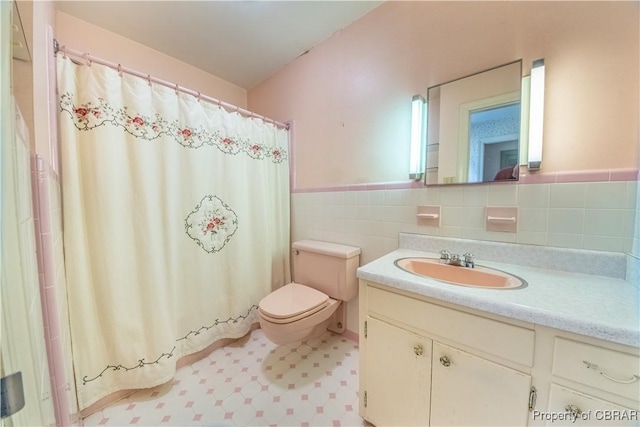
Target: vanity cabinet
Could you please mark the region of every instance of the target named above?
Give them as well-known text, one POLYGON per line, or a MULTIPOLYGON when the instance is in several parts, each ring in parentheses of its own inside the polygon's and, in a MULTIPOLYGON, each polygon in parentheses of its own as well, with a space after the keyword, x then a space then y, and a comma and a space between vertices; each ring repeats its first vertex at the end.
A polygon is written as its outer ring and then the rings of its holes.
POLYGON ((531 376, 488 360, 434 341, 432 367, 430 426, 515 426, 526 425, 528 416, 528 407, 531 384, 531 376))
POLYGON ((511 325, 392 292, 365 281, 361 281, 360 298, 361 333, 360 364, 361 415, 376 426, 396 425, 443 426, 469 425, 504 426, 527 425, 531 378, 528 370, 533 360, 533 330, 517 325, 511 325))
POLYGON ((376 426, 418 426, 526 426, 640 426, 640 349, 467 308, 367 281, 360 280, 360 415, 376 426))
POLYGON ((419 335, 369 316, 367 322, 367 349, 369 357, 365 358, 365 372, 367 373, 365 405, 367 410, 367 419, 379 426, 429 425, 431 370, 431 357, 432 341, 419 335))

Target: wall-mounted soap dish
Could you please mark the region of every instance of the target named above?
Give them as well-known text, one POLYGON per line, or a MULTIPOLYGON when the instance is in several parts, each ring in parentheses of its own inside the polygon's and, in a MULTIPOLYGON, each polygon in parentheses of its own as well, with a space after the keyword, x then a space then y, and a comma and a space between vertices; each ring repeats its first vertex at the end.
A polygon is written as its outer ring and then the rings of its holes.
POLYGON ((418 225, 426 225, 434 227, 440 227, 440 206, 418 206, 416 216, 418 220, 418 225))
POLYGON ((516 233, 517 229, 517 207, 486 207, 486 231, 492 231, 516 233))

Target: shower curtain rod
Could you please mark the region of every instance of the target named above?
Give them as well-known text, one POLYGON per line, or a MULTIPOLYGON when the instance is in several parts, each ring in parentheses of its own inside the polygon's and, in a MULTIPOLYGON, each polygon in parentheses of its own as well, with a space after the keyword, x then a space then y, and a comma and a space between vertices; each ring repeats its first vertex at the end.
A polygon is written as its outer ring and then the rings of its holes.
POLYGON ((61 52, 66 59, 67 55, 81 62, 84 61, 84 65, 90 65, 94 62, 111 68, 116 70, 120 73, 126 73, 147 80, 149 84, 154 83, 194 96, 199 100, 203 100, 221 107, 230 112, 235 112, 249 118, 255 118, 260 119, 277 127, 289 130, 290 125, 266 117, 242 108, 238 106, 204 95, 199 92, 178 85, 126 67, 92 56, 88 53, 67 48, 65 45, 60 46, 56 39, 54 42, 54 54, 61 52))

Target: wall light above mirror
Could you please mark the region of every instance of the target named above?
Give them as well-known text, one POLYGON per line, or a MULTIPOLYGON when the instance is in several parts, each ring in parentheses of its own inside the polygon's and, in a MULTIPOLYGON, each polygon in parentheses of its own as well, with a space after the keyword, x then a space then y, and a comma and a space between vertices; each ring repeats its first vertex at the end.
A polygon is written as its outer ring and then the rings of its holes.
POLYGON ((452 184, 514 181, 518 181, 521 150, 526 150, 521 146, 522 100, 522 61, 518 60, 498 67, 428 88, 427 111, 426 168, 424 176, 424 184, 452 184))

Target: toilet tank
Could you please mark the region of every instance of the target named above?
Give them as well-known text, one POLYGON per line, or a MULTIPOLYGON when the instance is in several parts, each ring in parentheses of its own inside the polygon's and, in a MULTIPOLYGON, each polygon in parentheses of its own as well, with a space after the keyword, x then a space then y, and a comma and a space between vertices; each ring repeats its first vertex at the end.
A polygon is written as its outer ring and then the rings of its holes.
POLYGON ((309 240, 293 242, 293 274, 295 282, 304 285, 309 286, 322 292, 334 299, 345 301, 352 299, 358 293, 358 283, 356 271, 359 266, 359 260, 360 248, 332 243, 309 240))

